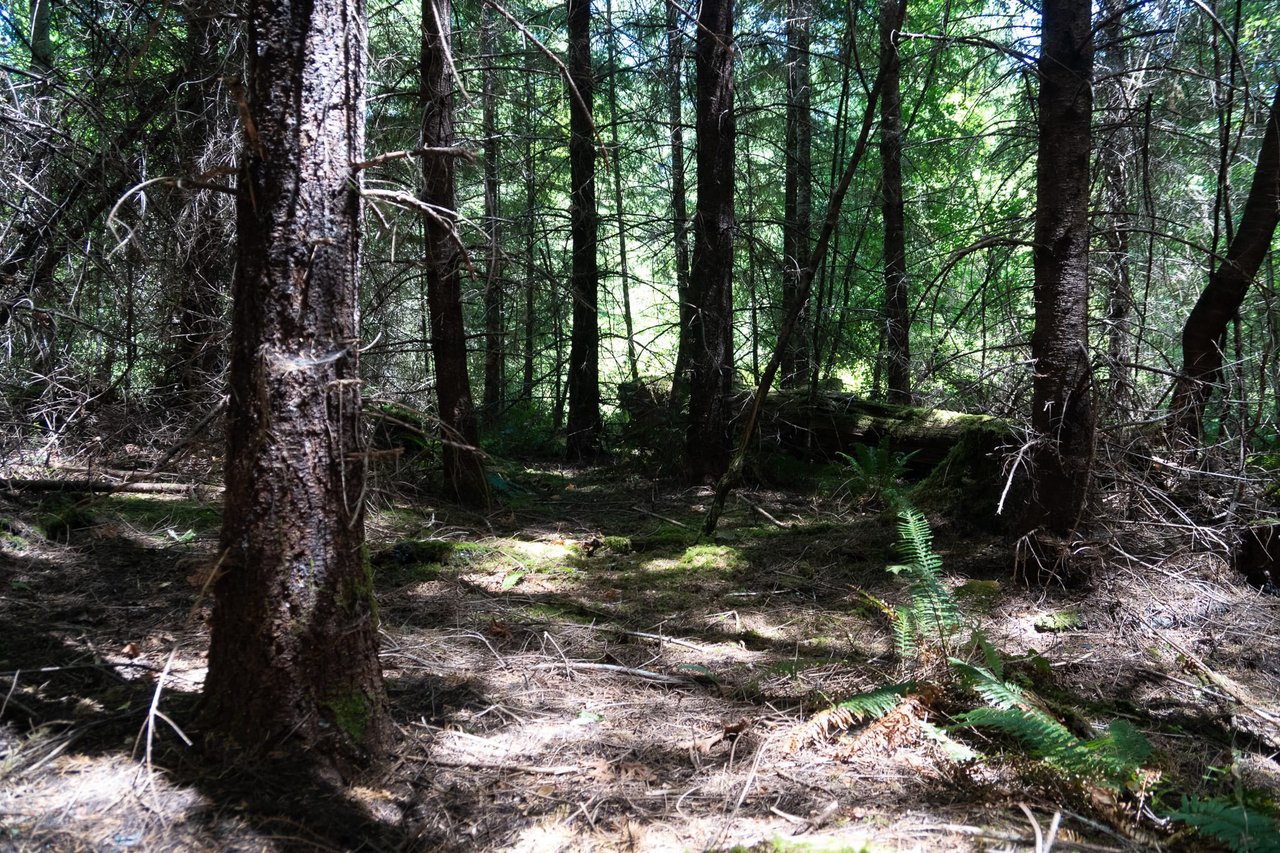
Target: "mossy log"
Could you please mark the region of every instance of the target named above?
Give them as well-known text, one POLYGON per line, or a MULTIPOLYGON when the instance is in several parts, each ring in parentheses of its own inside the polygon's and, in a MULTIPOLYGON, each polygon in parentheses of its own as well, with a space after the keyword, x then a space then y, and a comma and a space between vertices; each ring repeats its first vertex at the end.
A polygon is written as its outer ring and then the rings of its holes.
MULTIPOLYGON (((930 471, 947 457, 961 439, 973 435, 989 451, 1011 440, 1011 431, 1005 422, 994 417, 868 401, 848 394, 821 393, 812 397, 806 392, 784 392, 771 393, 762 412, 759 441, 763 448, 774 447, 821 458, 832 458, 838 453, 850 453, 855 444, 877 446, 884 440, 896 451, 912 455, 911 468, 921 474, 930 471)), ((745 409, 750 395, 743 393, 740 406, 735 404, 737 410, 745 409)))
MULTIPOLYGON (((760 455, 780 452, 814 461, 839 460, 838 454, 851 454, 856 444, 876 447, 885 441, 893 451, 911 455, 907 464, 912 477, 920 479, 911 492, 917 505, 987 529, 1003 530, 1008 523, 995 513, 1006 482, 1003 461, 1018 441, 1008 422, 989 416, 874 402, 848 394, 825 392, 812 396, 806 392, 780 391, 771 393, 764 406, 755 446, 760 455)), ((625 440, 666 460, 679 459, 683 450, 679 414, 670 412, 664 383, 643 380, 620 387, 619 401, 629 417, 625 440)), ((730 409, 739 414, 729 426, 737 433, 752 401, 749 390, 735 393, 730 409)))

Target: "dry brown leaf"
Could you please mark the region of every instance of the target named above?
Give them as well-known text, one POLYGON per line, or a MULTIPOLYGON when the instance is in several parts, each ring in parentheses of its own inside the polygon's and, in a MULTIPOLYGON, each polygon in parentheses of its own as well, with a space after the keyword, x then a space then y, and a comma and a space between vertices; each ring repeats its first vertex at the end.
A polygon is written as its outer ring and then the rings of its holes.
POLYGON ((634 781, 647 783, 656 781, 658 775, 648 766, 639 762, 622 762, 619 768, 619 774, 622 781, 634 781))
POLYGON ((587 759, 583 762, 584 774, 591 780, 604 783, 614 781, 616 774, 613 767, 607 759, 598 756, 587 759))

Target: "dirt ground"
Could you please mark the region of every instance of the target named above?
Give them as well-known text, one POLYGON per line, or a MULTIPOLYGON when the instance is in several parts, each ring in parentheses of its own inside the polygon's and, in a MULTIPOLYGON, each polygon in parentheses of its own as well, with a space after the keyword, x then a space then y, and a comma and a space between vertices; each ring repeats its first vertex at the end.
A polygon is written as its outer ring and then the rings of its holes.
POLYGON ((1213 798, 1246 790, 1254 801, 1280 801, 1279 598, 1261 595, 1195 538, 1135 525, 1099 539, 1088 588, 1029 587, 1013 579, 1011 545, 932 519, 945 579, 969 619, 999 648, 1011 672, 1074 730, 1098 731, 1117 718, 1132 723, 1155 747, 1136 783, 1114 795, 1054 772, 1014 742, 985 731, 946 729, 964 708, 945 681, 945 658, 901 661, 881 602, 901 602, 904 585, 885 568, 895 562, 896 518, 880 508, 792 491, 746 490, 733 500, 715 542, 699 542, 696 534, 711 493, 595 470, 528 469, 502 481, 506 507, 484 517, 441 504, 376 496, 368 523, 383 626, 382 653, 399 746, 379 776, 345 789, 281 767, 248 771, 205 763, 191 722, 204 673, 209 602, 200 589, 217 540, 218 508, 215 494, 98 496, 11 491, 0 504, 0 848, 17 850, 1035 850, 1216 849, 1165 816, 1183 794, 1213 798), (880 721, 849 726, 814 721, 832 703, 908 676, 943 687, 921 688, 880 721))

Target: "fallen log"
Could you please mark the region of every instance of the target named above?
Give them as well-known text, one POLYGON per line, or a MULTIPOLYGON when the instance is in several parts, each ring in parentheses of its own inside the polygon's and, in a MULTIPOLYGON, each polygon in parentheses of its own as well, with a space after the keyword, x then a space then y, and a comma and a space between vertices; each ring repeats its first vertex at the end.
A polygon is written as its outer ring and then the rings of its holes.
POLYGON ((196 483, 116 482, 97 480, 0 478, 0 490, 11 492, 29 491, 36 492, 93 493, 125 493, 179 495, 205 499, 219 497, 223 487, 196 483))
MULTIPOLYGON (((813 462, 839 461, 842 454, 853 455, 857 445, 887 448, 907 456, 908 475, 916 481, 911 498, 920 508, 936 511, 988 529, 1003 530, 1006 522, 995 514, 1005 485, 1004 460, 1020 444, 1009 422, 988 416, 868 401, 851 394, 824 392, 812 395, 804 391, 774 391, 763 405, 754 450, 758 458, 779 452, 813 462)), ((668 384, 659 380, 640 380, 619 386, 619 402, 629 419, 623 438, 655 458, 676 464, 683 455, 681 414, 669 412, 665 389, 668 384)), ((736 413, 729 426, 735 433, 742 427, 752 395, 745 390, 734 393, 730 409, 736 413)))
POLYGON ((991 449, 1010 440, 1012 435, 1007 422, 988 416, 868 401, 849 394, 823 393, 811 396, 807 393, 783 391, 772 394, 762 410, 759 442, 762 447, 774 446, 795 453, 830 459, 841 453, 850 454, 855 445, 877 446, 886 441, 897 452, 912 454, 912 469, 923 473, 931 470, 946 457, 961 439, 972 434, 983 436, 991 449))

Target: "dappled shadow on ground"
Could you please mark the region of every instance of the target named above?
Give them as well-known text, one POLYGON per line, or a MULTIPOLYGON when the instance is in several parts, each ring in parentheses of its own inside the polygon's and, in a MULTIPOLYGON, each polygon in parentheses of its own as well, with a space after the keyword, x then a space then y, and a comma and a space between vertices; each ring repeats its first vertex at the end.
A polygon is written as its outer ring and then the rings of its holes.
MULTIPOLYGON (((212 765, 178 736, 190 733, 207 643, 199 579, 214 547, 211 516, 152 504, 107 510, 54 544, 32 527, 39 510, 18 504, 0 508, 11 523, 0 557, 0 668, 4 673, 0 825, 18 848, 416 850, 705 849, 801 835, 857 849, 863 840, 901 849, 970 849, 978 837, 1032 840, 1019 801, 1041 816, 1092 808, 987 740, 982 763, 959 763, 922 734, 924 721, 903 711, 892 724, 826 732, 808 722, 814 710, 905 676, 893 646, 889 612, 906 593, 884 566, 895 561, 895 519, 878 511, 855 513, 787 492, 749 491, 734 505, 715 541, 697 540, 707 493, 610 481, 608 475, 564 471, 474 529, 476 517, 425 504, 371 516, 373 551, 424 536, 458 544, 440 564, 385 562, 377 572, 388 695, 401 738, 379 776, 345 788, 287 766, 246 770, 212 765)), ((1206 562, 1162 566, 1163 575, 1116 568, 1100 573, 1094 591, 1030 590, 1010 583, 1007 546, 938 524, 936 549, 968 614, 1007 654, 1010 675, 1033 687, 1075 726, 1126 717, 1176 748, 1177 779, 1195 779, 1242 741, 1262 756, 1269 737, 1220 720, 1221 705, 1188 680, 1174 643, 1261 693, 1277 681, 1265 655, 1249 657, 1246 636, 1276 619, 1206 562), (1037 631, 1037 621, 1070 609, 1083 619, 1075 631, 1037 631), (1188 745, 1174 740, 1209 718, 1220 721, 1188 745)), ((1085 836, 1108 819, 1096 815, 1067 825, 1085 836)), ((966 708, 921 702, 940 722, 966 708)))

